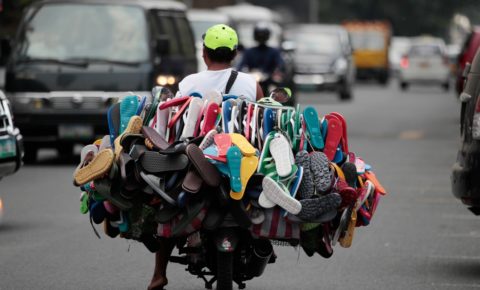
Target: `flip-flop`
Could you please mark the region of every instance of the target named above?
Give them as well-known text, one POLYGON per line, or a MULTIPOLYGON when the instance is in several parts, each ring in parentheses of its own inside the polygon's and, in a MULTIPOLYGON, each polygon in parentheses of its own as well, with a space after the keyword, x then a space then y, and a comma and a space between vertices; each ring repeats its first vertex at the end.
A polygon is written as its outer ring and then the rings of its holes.
POLYGON ((188 171, 183 180, 182 184, 182 188, 186 191, 194 194, 199 192, 203 184, 203 180, 195 168, 191 167, 188 171))
POLYGON ((108 124, 109 128, 109 132, 111 144, 115 144, 114 143, 115 138, 119 135, 120 127, 120 103, 117 103, 112 105, 109 109, 107 113, 108 124))
POLYGON ((204 150, 208 147, 214 144, 214 136, 219 133, 218 132, 216 129, 212 129, 205 135, 202 141, 199 145, 200 150, 204 150))
POLYGON ((92 144, 90 144, 85 146, 84 146, 81 151, 80 158, 80 162, 75 171, 74 172, 74 177, 78 170, 88 164, 95 156, 98 152, 99 150, 97 146, 92 144))
POLYGON ((241 152, 244 156, 253 156, 256 154, 256 150, 248 140, 242 135, 238 133, 232 133, 230 134, 229 134, 231 138, 231 142, 239 148, 241 152))
POLYGON ((114 157, 114 152, 110 149, 104 149, 95 156, 90 163, 76 171, 74 178, 75 185, 79 186, 86 183, 98 178, 106 174, 110 169, 113 163, 114 157))
POLYGON ((319 119, 317 111, 313 107, 309 106, 304 109, 303 114, 309 139, 312 145, 315 149, 320 149, 320 150, 324 148, 324 141, 322 137, 320 128, 319 119))
POLYGON ((89 210, 90 214, 90 218, 92 219, 94 223, 98 224, 102 223, 105 219, 107 215, 107 213, 104 206, 102 201, 94 201, 90 206, 89 210))
POLYGON ((145 145, 151 150, 155 149, 160 150, 166 150, 170 145, 156 130, 150 127, 144 126, 143 126, 141 132, 142 130, 142 133, 145 137, 145 145))
POLYGON ((345 162, 341 167, 345 177, 345 180, 350 187, 355 188, 357 187, 358 174, 357 173, 355 164, 354 164, 350 162, 345 162))
POLYGON ((215 90, 211 90, 204 92, 204 93, 202 98, 210 103, 215 103, 218 105, 219 105, 223 102, 223 98, 221 93, 215 90))
POLYGON ((146 174, 146 173, 142 171, 139 173, 141 177, 154 191, 156 193, 171 205, 177 205, 176 198, 172 197, 163 190, 160 186, 161 178, 152 174, 146 174))
POLYGON ((247 108, 246 116, 245 120, 245 124, 243 124, 244 130, 244 135, 247 140, 250 140, 251 136, 251 128, 252 116, 254 112, 254 107, 256 106, 252 103, 248 103, 247 108))
POLYGON ((114 142, 115 154, 115 160, 118 161, 120 154, 123 150, 123 146, 121 144, 122 137, 127 134, 137 134, 141 132, 141 129, 143 124, 143 120, 138 116, 133 115, 130 119, 127 126, 122 134, 117 137, 114 142))
POLYGON ((120 106, 120 127, 119 134, 121 134, 126 130, 130 120, 136 114, 138 106, 138 97, 135 95, 129 95, 131 96, 127 96, 121 101, 120 106))
POLYGON ((289 176, 292 172, 292 168, 293 162, 290 156, 292 154, 291 151, 292 150, 288 141, 283 134, 276 133, 274 138, 270 142, 269 150, 272 156, 275 161, 276 171, 280 177, 284 177, 289 176))
POLYGON ((317 198, 304 199, 300 201, 301 205, 301 209, 296 215, 301 219, 310 222, 314 220, 319 216, 329 211, 337 209, 341 202, 341 198, 339 194, 335 193, 329 193, 329 194, 317 197, 317 198))
POLYGON ((171 108, 167 108, 161 111, 158 107, 156 114, 156 126, 155 128, 158 133, 165 139, 167 139, 167 134, 166 136, 169 116, 171 112, 171 108))
POLYGON ((326 137, 323 151, 330 161, 333 161, 335 156, 337 152, 338 147, 342 138, 343 131, 342 124, 336 117, 331 115, 324 116, 328 121, 328 132, 326 137))
POLYGON ((260 155, 259 160, 257 171, 265 175, 268 173, 266 169, 266 166, 271 163, 273 159, 270 154, 270 150, 269 150, 271 139, 272 141, 275 136, 275 132, 270 132, 266 137, 264 141, 263 147, 260 155))
POLYGON ((257 129, 258 131, 257 124, 257 120, 259 108, 257 104, 254 104, 254 106, 251 118, 251 122, 249 123, 250 129, 250 144, 254 145, 256 144, 257 134, 257 129))
POLYGON ((167 128, 169 128, 171 130, 176 127, 173 126, 176 125, 177 125, 177 121, 181 120, 182 115, 184 114, 189 105, 189 104, 193 98, 190 97, 185 101, 183 103, 171 118, 169 121, 168 125, 167 123, 167 128))
POLYGON ((190 137, 194 137, 195 130, 198 119, 199 114, 203 107, 203 103, 202 99, 198 98, 193 98, 190 102, 185 122, 185 125, 180 139, 183 140, 190 137))
POLYGON ((224 133, 220 134, 216 134, 214 137, 214 142, 218 150, 218 156, 221 157, 225 157, 229 148, 231 147, 232 143, 232 139, 230 134, 227 134, 224 133))
POLYGON ((258 162, 258 158, 255 156, 246 156, 241 159, 240 178, 242 187, 240 192, 236 192, 232 191, 230 193, 230 197, 235 200, 240 200, 243 198, 247 183, 250 178, 255 172, 257 168, 258 162))
POLYGON ((296 176, 292 181, 290 187, 289 185, 290 191, 290 195, 295 198, 296 198, 298 191, 298 190, 303 179, 304 174, 304 170, 303 167, 299 166, 297 171, 296 172, 296 176))
POLYGON ((104 233, 111 238, 113 238, 117 237, 120 233, 118 227, 113 226, 109 220, 110 219, 106 219, 103 221, 103 225, 104 233))
POLYGON ((147 99, 147 97, 145 96, 141 97, 140 98, 140 102, 138 103, 137 110, 135 114, 135 115, 140 116, 141 116, 141 114, 144 109, 147 99))
POLYGON ((356 225, 357 221, 357 212, 356 210, 352 210, 348 225, 346 231, 343 236, 342 235, 339 239, 339 244, 344 248, 349 248, 352 244, 353 239, 356 225))
POLYGON ((191 97, 189 96, 184 96, 182 97, 176 97, 161 104, 159 107, 160 110, 163 110, 170 107, 180 106, 185 105, 183 104, 191 99, 191 97))
POLYGON ((366 165, 364 161, 359 157, 358 156, 355 160, 355 164, 357 169, 357 173, 360 175, 364 174, 366 169, 366 165))
POLYGON ((375 187, 373 183, 368 180, 363 184, 365 185, 361 188, 360 193, 358 197, 358 202, 356 208, 357 212, 359 210, 361 206, 362 206, 369 197, 369 196, 374 194, 375 190, 375 187))
POLYGON ((349 150, 348 143, 347 124, 347 123, 344 117, 339 113, 337 112, 333 112, 329 114, 335 116, 336 116, 338 120, 340 120, 342 124, 343 133, 342 136, 342 149, 347 155, 350 151, 349 150))
POLYGON ((227 165, 229 169, 230 185, 232 191, 237 192, 241 192, 242 188, 241 178, 240 178, 242 154, 240 150, 237 146, 231 146, 227 152, 227 165))
POLYGON ((325 193, 331 188, 332 184, 332 174, 330 170, 329 161, 327 157, 324 153, 317 151, 310 153, 310 169, 312 173, 313 178, 317 194, 318 193, 325 193))
POLYGON ((111 183, 116 181, 108 178, 103 178, 94 180, 95 189, 98 193, 104 197, 109 201, 115 206, 121 210, 128 210, 133 207, 132 203, 124 198, 119 194, 119 190, 115 189, 111 186, 118 186, 111 183))
POLYGON ((203 124, 199 126, 201 127, 199 136, 204 136, 211 130, 215 128, 216 124, 217 117, 220 111, 220 106, 216 103, 209 103, 204 111, 203 124))
POLYGON ((294 215, 290 213, 289 212, 286 218, 290 221, 290 222, 303 224, 306 223, 323 223, 328 222, 334 219, 337 215, 337 210, 333 210, 329 211, 322 214, 313 219, 314 220, 308 221, 304 220, 298 217, 298 215, 294 215))
POLYGON ((289 192, 283 187, 281 183, 278 183, 269 177, 267 175, 262 182, 263 192, 268 199, 287 211, 288 212, 294 214, 298 214, 302 209, 302 205, 299 201, 292 197, 291 197, 289 192))
POLYGON ((229 100, 222 102, 222 128, 224 133, 230 133, 229 129, 230 125, 229 125, 231 120, 232 110, 232 104, 229 100))
POLYGON ((197 145, 190 143, 186 148, 186 153, 190 161, 197 171, 197 172, 207 185, 211 187, 215 187, 219 186, 221 179, 220 175, 218 171, 205 157, 201 149, 197 145))
POLYGON ((176 154, 168 155, 153 151, 147 151, 139 158, 139 162, 144 170, 149 173, 159 173, 173 171, 180 171, 186 169, 189 163, 188 157, 184 154, 176 154))
POLYGON ((371 171, 365 171, 364 175, 366 178, 368 180, 373 183, 373 184, 375 188, 380 194, 384 195, 388 194, 386 190, 381 184, 377 178, 374 172, 370 170, 371 171))

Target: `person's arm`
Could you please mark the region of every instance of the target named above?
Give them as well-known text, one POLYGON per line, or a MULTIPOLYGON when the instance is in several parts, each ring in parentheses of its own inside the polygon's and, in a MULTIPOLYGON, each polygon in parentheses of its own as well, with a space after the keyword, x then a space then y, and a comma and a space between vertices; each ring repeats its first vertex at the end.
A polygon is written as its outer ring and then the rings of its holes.
POLYGON ((264 97, 264 94, 262 89, 258 82, 256 84, 256 99, 257 101, 264 97))

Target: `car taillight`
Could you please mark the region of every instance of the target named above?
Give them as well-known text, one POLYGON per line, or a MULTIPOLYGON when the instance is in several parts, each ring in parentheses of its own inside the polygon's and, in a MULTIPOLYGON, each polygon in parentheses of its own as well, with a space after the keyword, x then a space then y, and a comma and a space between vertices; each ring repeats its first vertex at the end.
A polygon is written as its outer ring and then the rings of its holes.
POLYGON ((478 96, 477 98, 474 115, 473 114, 472 131, 472 138, 476 140, 480 140, 480 99, 478 96))
POLYGON ((405 69, 407 69, 409 66, 409 60, 407 56, 405 56, 401 58, 400 62, 400 66, 405 69))

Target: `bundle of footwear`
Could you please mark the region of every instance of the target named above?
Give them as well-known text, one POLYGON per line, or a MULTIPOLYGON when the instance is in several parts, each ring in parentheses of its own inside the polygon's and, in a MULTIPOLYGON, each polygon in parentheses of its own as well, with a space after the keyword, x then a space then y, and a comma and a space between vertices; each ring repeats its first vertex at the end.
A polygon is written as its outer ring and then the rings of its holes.
POLYGON ((254 103, 232 95, 223 96, 213 91, 205 96, 199 95, 174 97, 167 89, 156 87, 150 96, 141 97, 133 94, 126 96, 108 110, 107 121, 109 134, 82 149, 80 163, 74 173, 74 184, 81 188, 81 213, 90 215, 91 224, 103 224, 105 234, 112 238, 118 236, 143 242, 149 250, 156 251, 155 237, 178 237, 187 236, 201 229, 212 230, 221 225, 227 215, 233 217, 236 225, 249 229, 254 236, 285 241, 301 246, 309 257, 318 252, 324 258, 330 257, 336 244, 346 248, 351 246, 356 228, 370 224, 381 197, 387 193, 376 177, 371 166, 349 149, 346 120, 340 113, 332 113, 320 117, 314 107, 286 107, 264 100, 254 103))

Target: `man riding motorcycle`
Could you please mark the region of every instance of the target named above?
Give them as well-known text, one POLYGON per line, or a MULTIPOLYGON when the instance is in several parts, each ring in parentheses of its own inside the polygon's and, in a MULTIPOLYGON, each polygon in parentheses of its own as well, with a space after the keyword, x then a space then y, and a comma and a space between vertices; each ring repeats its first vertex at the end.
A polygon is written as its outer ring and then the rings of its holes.
MULTIPOLYGON (((181 96, 187 96, 195 92, 205 96, 209 91, 215 90, 224 94, 231 94, 245 97, 252 101, 258 100, 263 97, 263 93, 259 85, 252 76, 241 72, 237 72, 232 69, 231 63, 237 52, 238 38, 236 32, 229 26, 223 24, 219 24, 209 28, 203 36, 204 42, 203 52, 202 56, 207 66, 207 70, 185 77, 179 84, 179 91, 181 96)), ((150 284, 148 290, 161 289, 169 283, 166 276, 166 269, 170 255, 176 243, 176 240, 167 238, 159 238, 158 241, 160 250, 156 252, 154 273, 150 284)))
POLYGON ((238 71, 247 71, 253 74, 257 74, 257 80, 260 84, 263 90, 264 94, 268 94, 270 85, 278 85, 283 82, 284 68, 285 64, 280 52, 278 49, 268 46, 267 43, 270 37, 271 32, 267 23, 260 22, 256 24, 253 34, 254 34, 254 40, 259 44, 256 46, 245 50, 241 59, 237 67, 238 71))

